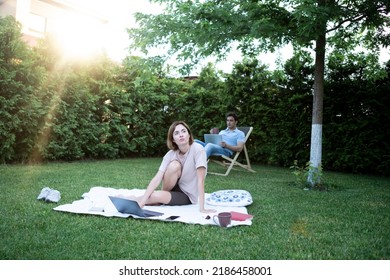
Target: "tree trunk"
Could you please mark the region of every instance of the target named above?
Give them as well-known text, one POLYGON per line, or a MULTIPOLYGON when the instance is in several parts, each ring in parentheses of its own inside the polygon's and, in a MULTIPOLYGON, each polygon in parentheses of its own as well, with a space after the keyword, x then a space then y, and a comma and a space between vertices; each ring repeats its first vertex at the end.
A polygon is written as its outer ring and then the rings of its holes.
POLYGON ((310 162, 310 166, 308 178, 308 183, 313 187, 321 183, 321 171, 322 149, 322 135, 323 113, 323 105, 324 83, 325 54, 326 39, 325 32, 319 36, 316 41, 315 70, 313 97, 312 125, 311 136, 310 162))

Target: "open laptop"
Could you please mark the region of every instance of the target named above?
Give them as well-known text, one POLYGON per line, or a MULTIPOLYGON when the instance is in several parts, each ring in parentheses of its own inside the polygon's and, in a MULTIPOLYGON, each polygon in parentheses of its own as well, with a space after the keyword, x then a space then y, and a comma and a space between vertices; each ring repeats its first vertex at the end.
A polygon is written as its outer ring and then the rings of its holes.
POLYGON ((220 144, 222 141, 222 136, 218 134, 204 134, 204 138, 206 145, 207 143, 211 143, 215 144, 220 145, 220 144))
POLYGON ((164 213, 149 210, 143 209, 142 209, 136 201, 118 197, 109 196, 110 199, 116 208, 118 212, 135 215, 141 217, 145 217, 145 218, 157 216, 162 216, 164 213))

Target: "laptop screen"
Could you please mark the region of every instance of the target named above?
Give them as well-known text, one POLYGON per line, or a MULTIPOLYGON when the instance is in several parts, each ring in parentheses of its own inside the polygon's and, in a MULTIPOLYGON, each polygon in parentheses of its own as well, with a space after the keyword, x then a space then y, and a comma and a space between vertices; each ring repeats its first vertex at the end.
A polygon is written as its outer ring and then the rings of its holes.
POLYGON ((222 142, 222 136, 218 134, 204 134, 205 143, 207 144, 208 143, 212 143, 218 145, 222 142))
POLYGON ((130 200, 118 197, 109 196, 110 199, 114 205, 118 212, 135 215, 141 217, 145 217, 162 216, 163 214, 164 213, 147 210, 142 209, 136 201, 132 200, 130 200))

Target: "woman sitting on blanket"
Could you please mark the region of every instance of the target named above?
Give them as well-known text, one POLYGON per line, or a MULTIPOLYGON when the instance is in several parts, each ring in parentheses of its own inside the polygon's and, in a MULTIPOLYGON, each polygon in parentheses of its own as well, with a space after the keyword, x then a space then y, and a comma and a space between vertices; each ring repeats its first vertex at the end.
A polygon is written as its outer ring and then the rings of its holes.
POLYGON ((150 182, 143 196, 135 198, 141 207, 152 204, 178 205, 199 204, 199 211, 203 213, 215 212, 215 210, 204 208, 205 195, 204 188, 204 184, 206 173, 207 162, 205 150, 201 145, 195 142, 192 134, 187 124, 182 121, 176 121, 169 127, 167 138, 167 145, 170 150, 166 153, 156 174, 150 182), (162 190, 156 192, 156 190, 162 181, 162 190))

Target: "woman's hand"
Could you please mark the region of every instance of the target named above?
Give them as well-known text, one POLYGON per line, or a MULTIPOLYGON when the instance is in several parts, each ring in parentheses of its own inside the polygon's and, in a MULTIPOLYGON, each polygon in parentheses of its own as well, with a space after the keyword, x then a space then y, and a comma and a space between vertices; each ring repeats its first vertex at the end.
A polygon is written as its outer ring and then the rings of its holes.
POLYGON ((214 209, 200 209, 200 212, 203 213, 214 213, 217 211, 214 209))

